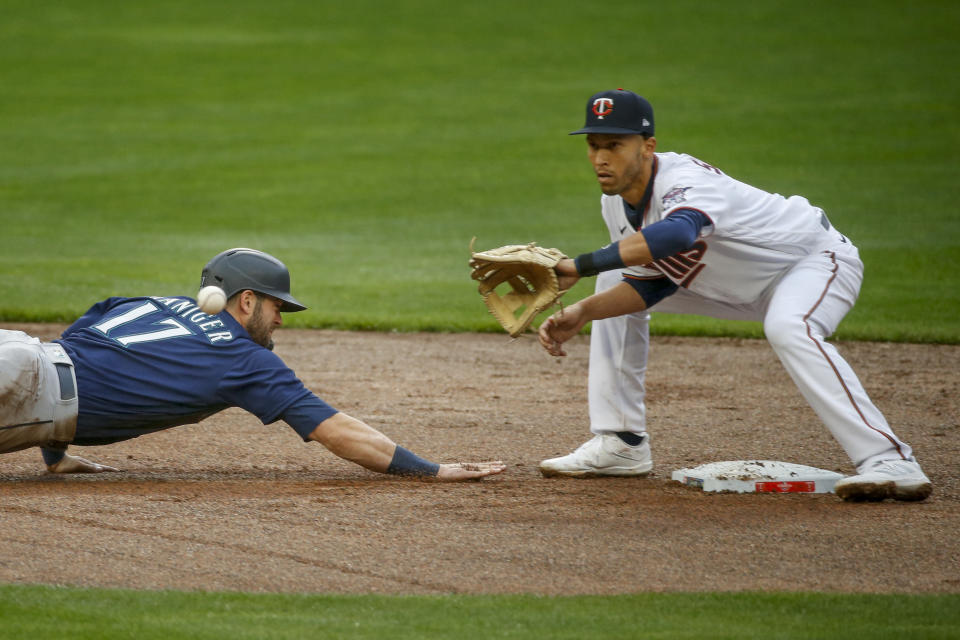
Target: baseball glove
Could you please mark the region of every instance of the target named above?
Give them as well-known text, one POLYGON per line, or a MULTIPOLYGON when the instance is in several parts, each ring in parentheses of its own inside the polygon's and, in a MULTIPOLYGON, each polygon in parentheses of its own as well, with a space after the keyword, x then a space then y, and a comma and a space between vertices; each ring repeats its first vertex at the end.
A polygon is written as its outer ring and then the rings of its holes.
POLYGON ((511 337, 517 337, 526 330, 539 313, 556 303, 565 292, 560 290, 558 278, 554 268, 560 260, 567 257, 559 250, 540 247, 533 243, 525 245, 509 245, 480 252, 473 252, 474 241, 470 242, 472 278, 479 282, 478 290, 490 312, 511 337), (503 294, 497 293, 496 288, 504 283, 508 285, 503 294))

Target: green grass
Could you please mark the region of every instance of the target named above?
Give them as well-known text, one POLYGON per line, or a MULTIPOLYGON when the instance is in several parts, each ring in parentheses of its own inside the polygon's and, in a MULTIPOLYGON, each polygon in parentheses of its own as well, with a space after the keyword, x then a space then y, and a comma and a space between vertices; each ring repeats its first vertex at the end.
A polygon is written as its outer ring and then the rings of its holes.
POLYGON ((3 585, 0 589, 0 614, 4 639, 51 637, 78 639, 136 638, 140 640, 176 638, 280 639, 285 638, 388 638, 397 639, 468 638, 577 639, 601 638, 774 640, 779 639, 944 639, 960 637, 960 595, 886 595, 797 593, 667 594, 567 597, 540 597, 528 595, 482 596, 357 596, 158 592, 3 585))
MULTIPOLYGON (((868 268, 860 303, 841 326, 838 338, 960 342, 960 219, 954 208, 960 197, 960 83, 958 79, 960 6, 952 2, 721 2, 612 0, 597 6, 566 0, 548 3, 355 0, 349 3, 238 0, 229 4, 190 0, 38 3, 4 0, 0 38, 0 320, 67 321, 107 295, 194 294, 202 264, 225 247, 255 246, 283 258, 292 269, 294 292, 311 310, 288 318, 292 326, 448 331, 496 329, 467 274, 467 245, 474 234, 482 247, 533 240, 576 254, 606 242, 582 139, 565 135, 581 124, 584 100, 597 89, 622 86, 647 94, 657 109, 659 149, 691 152, 745 181, 785 194, 800 193, 827 210, 836 226, 856 241, 868 268)), ((664 316, 653 323, 659 333, 759 335, 759 325, 664 316)), ((582 283, 569 299, 589 293, 582 283)))
MULTIPOLYGON (((234 0, 58 1, 3 0, 0 34, 0 321, 69 321, 106 295, 194 294, 204 261, 228 246, 255 246, 281 257, 292 268, 294 293, 312 308, 287 319, 292 326, 445 331, 498 330, 477 297, 465 263, 471 236, 483 247, 534 240, 576 254, 606 242, 582 140, 565 135, 581 125, 584 100, 596 90, 621 86, 646 94, 656 106, 659 149, 689 152, 762 189, 808 197, 858 244, 867 267, 861 301, 837 332, 841 338, 960 343, 960 215, 960 79, 960 5, 954 2, 731 0, 726 2, 609 0, 605 3, 429 0, 324 2, 234 0)), ((211 594, 0 586, 0 638, 88 638, 483 637, 550 638, 960 638, 957 596, 807 594, 653 594, 574 598, 520 596, 374 597, 211 594)), ((760 325, 665 315, 654 320, 656 333, 760 336, 760 325)), ((569 300, 589 293, 582 283, 569 300)))

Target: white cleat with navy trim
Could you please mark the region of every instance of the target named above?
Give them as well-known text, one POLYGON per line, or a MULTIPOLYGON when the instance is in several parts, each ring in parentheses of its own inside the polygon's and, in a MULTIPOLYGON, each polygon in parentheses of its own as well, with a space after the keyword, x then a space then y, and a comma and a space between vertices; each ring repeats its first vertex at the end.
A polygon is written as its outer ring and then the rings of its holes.
POLYGON ((558 476, 579 477, 614 476, 646 476, 653 467, 648 435, 644 434, 642 444, 631 446, 622 441, 616 434, 608 433, 595 436, 569 455, 545 460, 540 463, 539 468, 544 477, 558 476))
POLYGON ((888 498, 904 501, 920 501, 928 497, 932 491, 932 484, 914 459, 896 459, 877 462, 863 473, 841 479, 836 484, 833 491, 845 501, 881 501, 888 498))

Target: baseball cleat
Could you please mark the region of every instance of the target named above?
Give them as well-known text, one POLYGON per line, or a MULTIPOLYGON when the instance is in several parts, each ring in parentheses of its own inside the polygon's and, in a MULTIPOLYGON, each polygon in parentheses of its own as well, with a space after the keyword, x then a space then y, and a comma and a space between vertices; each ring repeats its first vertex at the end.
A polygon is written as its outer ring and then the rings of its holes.
POLYGON ((541 461, 539 468, 544 477, 562 476, 575 477, 618 476, 645 476, 650 472, 653 466, 648 436, 644 434, 642 443, 635 446, 626 445, 617 435, 610 433, 595 436, 568 455, 541 461))
POLYGON ((835 493, 845 501, 881 501, 888 498, 904 501, 920 501, 928 497, 932 491, 932 485, 915 460, 883 460, 874 464, 866 472, 839 480, 834 487, 835 493))

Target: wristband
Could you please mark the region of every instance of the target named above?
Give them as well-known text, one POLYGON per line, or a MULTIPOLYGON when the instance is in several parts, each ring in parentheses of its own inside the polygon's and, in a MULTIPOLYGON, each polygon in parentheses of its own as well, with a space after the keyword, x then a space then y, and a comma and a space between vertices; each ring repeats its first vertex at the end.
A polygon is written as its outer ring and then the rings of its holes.
POLYGON ((590 253, 581 254, 574 259, 578 274, 583 277, 594 276, 601 272, 626 267, 619 253, 619 241, 590 253))
POLYGON ((62 460, 66 454, 65 450, 55 449, 41 448, 41 455, 45 464, 48 466, 53 466, 62 460))
POLYGON ((407 449, 397 445, 392 459, 386 473, 395 475, 414 476, 428 476, 433 477, 437 476, 440 467, 439 464, 433 463, 421 458, 407 449))

